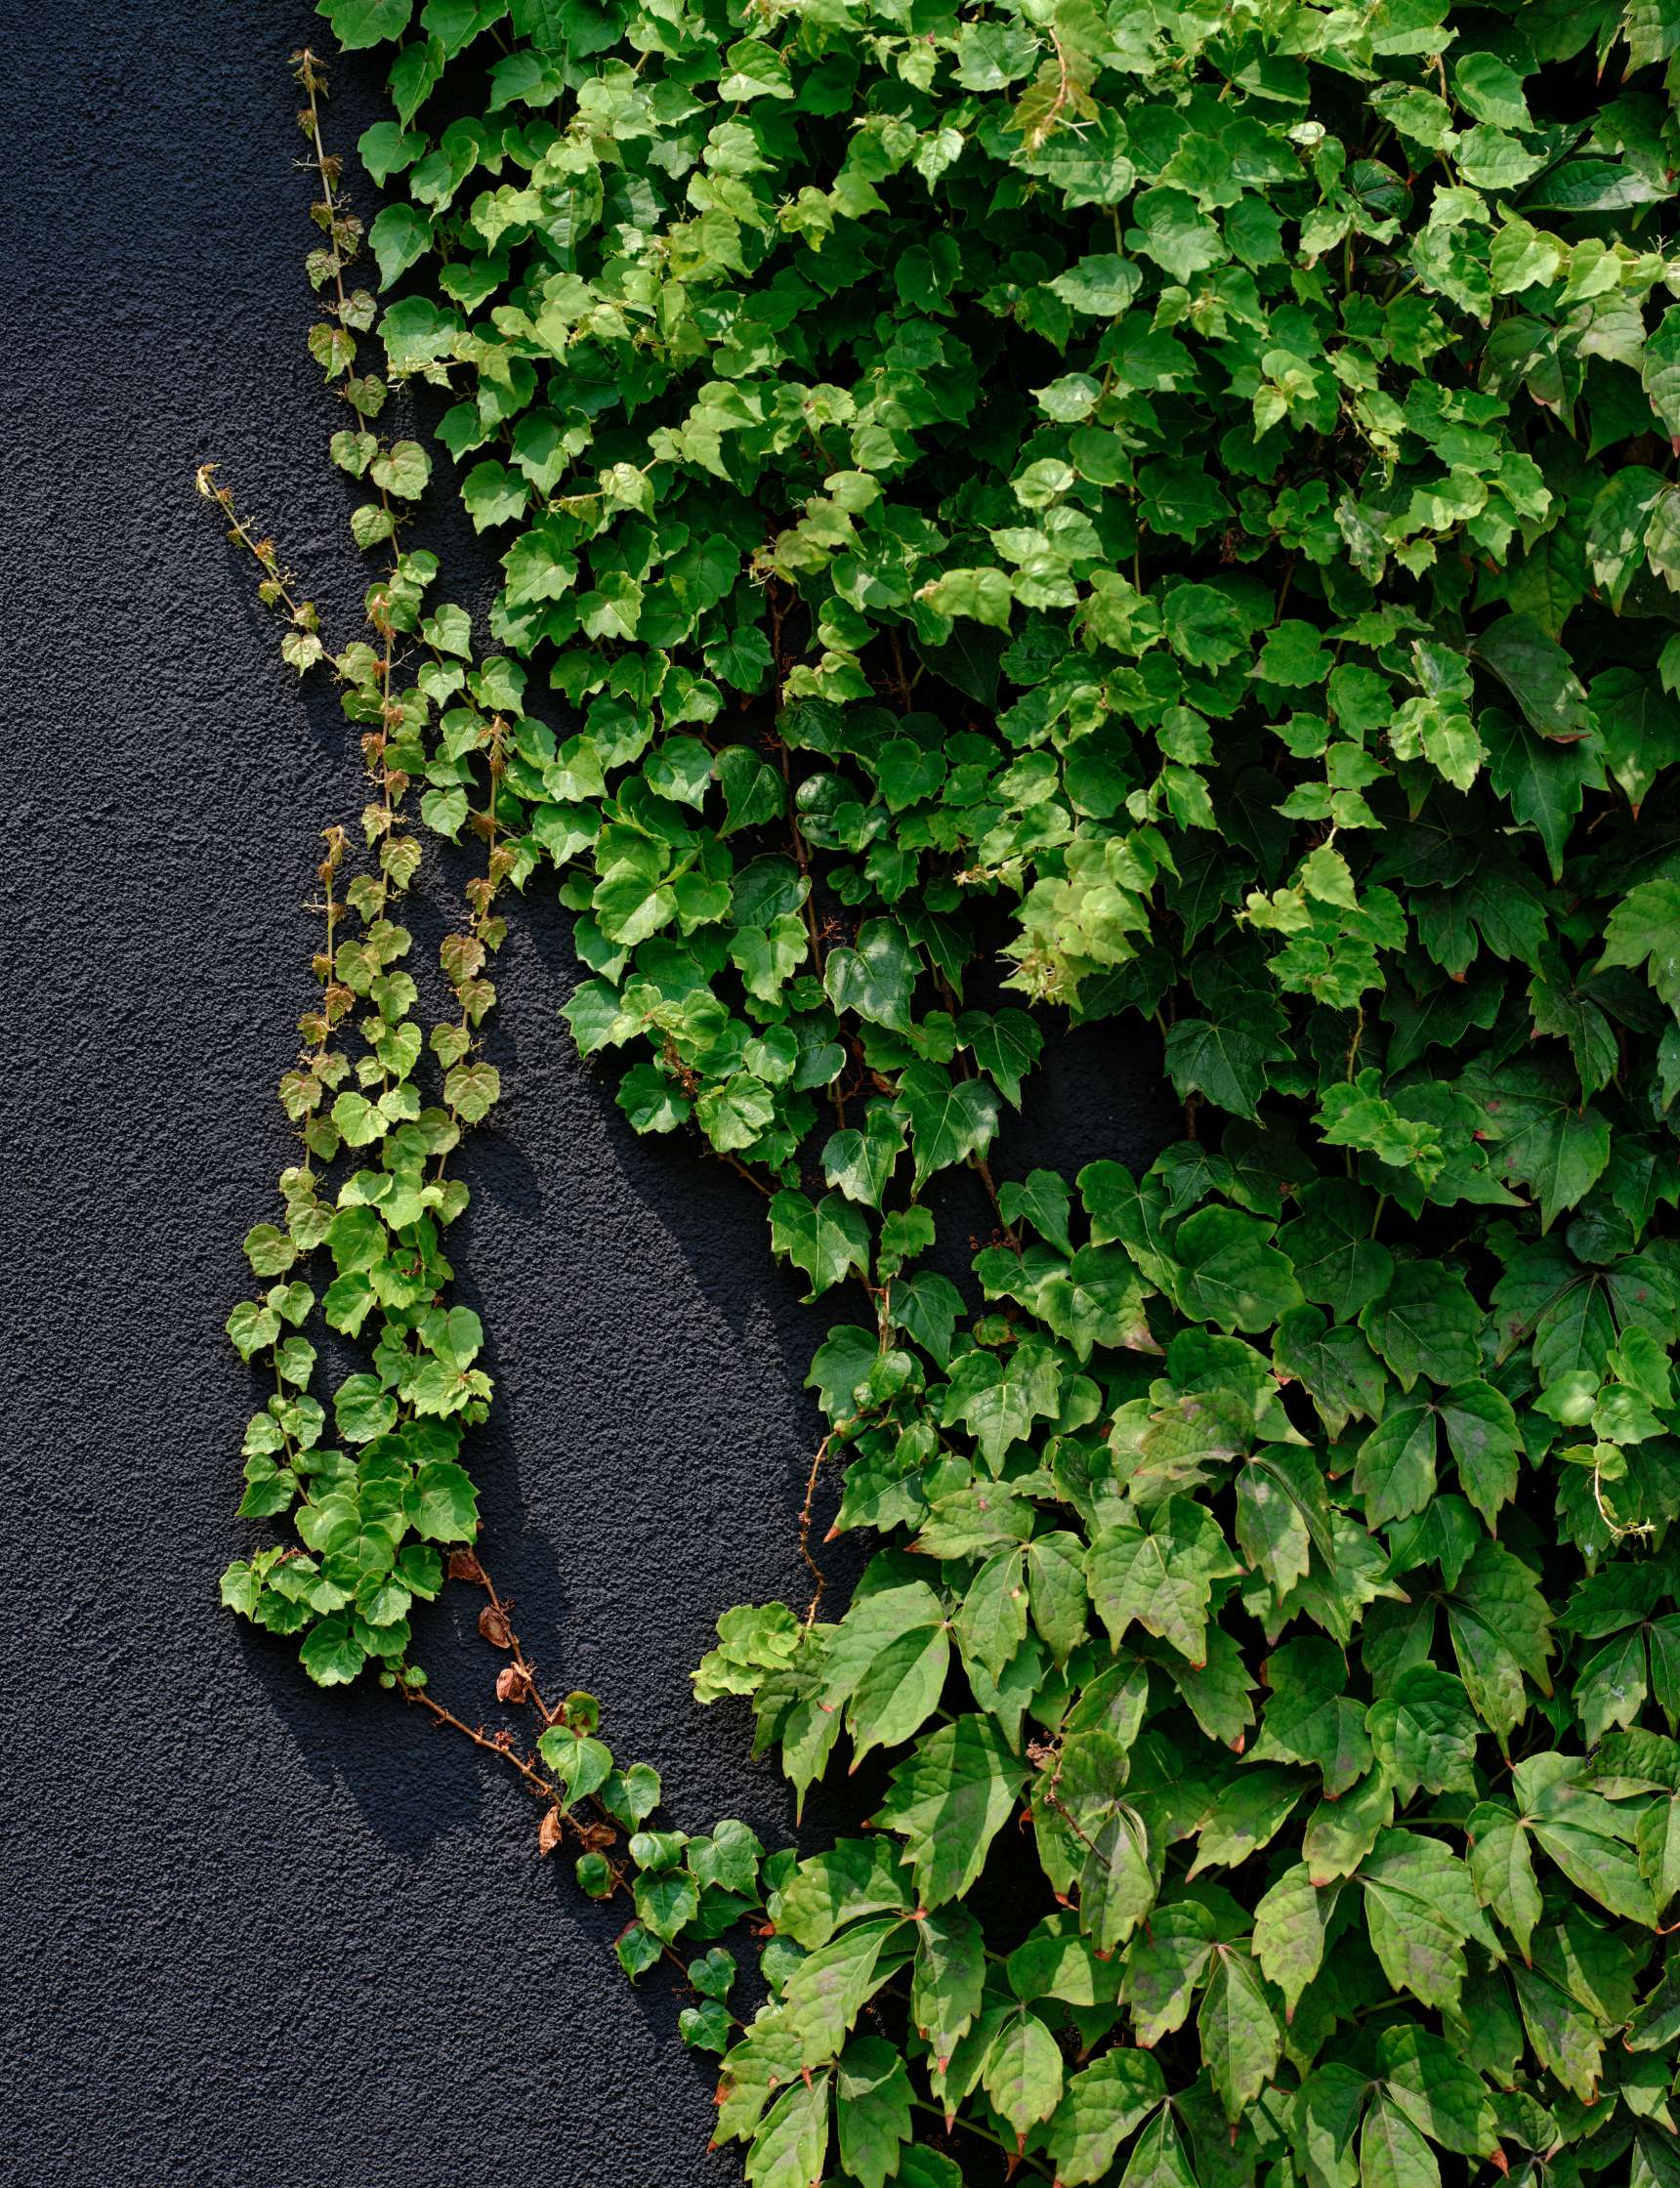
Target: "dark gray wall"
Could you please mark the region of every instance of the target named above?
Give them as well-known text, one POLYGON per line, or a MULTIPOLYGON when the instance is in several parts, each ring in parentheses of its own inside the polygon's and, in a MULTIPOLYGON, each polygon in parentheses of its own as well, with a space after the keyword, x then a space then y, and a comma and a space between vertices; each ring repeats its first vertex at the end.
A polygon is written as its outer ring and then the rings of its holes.
MULTIPOLYGON (((266 1214, 288 1145, 271 1092, 309 996, 307 898, 317 827, 358 810, 358 761, 328 695, 306 698, 276 663, 273 631, 191 485, 194 463, 214 455, 345 630, 362 582, 323 447, 334 417, 304 350, 308 179, 298 174, 286 54, 317 29, 298 0, 55 1, 16 15, 7 41, 1 204, 12 287, 0 631, 6 666, 6 1292, 8 1594, 7 2113, 0 2175, 35 2188, 483 2188, 512 2178, 564 2188, 684 2188, 736 2177, 731 2159, 705 2159, 711 2076, 676 2042, 674 2004, 654 1980, 630 1993, 608 1953, 616 1918, 580 1901, 564 1865, 535 1860, 532 1808, 476 1756, 375 1692, 327 1697, 216 1608, 217 1572, 250 1531, 234 1522, 237 1441, 250 1395, 219 1333, 246 1281, 237 1239, 266 1214)), ((614 1744, 660 1766, 678 1822, 744 1815, 769 1838, 788 1825, 777 1780, 748 1761, 743 1718, 693 1709, 686 1677, 727 1604, 803 1592, 793 1526, 816 1425, 800 1378, 826 1321, 771 1265, 755 1197, 686 1148, 636 1142, 555 1018, 573 973, 560 914, 533 905, 507 950, 499 1055, 512 1097, 472 1157, 476 1203, 460 1253, 491 1335, 499 1400, 478 1452, 489 1546, 541 1663, 603 1696, 614 1744)), ((1119 1061, 1093 1038, 1067 1045, 1003 1158, 1147 1153, 1162 1131, 1151 1057, 1119 1061)), ((441 1617, 426 1647, 443 1692, 478 1715, 493 1666, 441 1617)), ((347 149, 377 90, 367 67, 347 68, 333 135, 347 149)))

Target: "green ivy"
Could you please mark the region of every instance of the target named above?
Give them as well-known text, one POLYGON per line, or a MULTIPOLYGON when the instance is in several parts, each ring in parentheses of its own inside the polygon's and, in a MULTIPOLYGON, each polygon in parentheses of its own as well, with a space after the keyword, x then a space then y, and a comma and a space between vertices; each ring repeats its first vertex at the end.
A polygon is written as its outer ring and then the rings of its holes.
POLYGON ((320 63, 298 58, 319 196, 315 355, 347 407, 331 457, 366 489, 351 529, 382 558, 363 639, 329 653, 316 610, 206 471, 301 671, 330 668, 368 759, 363 869, 328 830, 315 1001, 280 1094, 302 1143, 228 1334, 269 1382, 247 1436, 244 1516, 281 1524, 223 1588, 329 1685, 367 1669, 522 1772, 591 1894, 626 1900, 625 1971, 677 1963, 688 2041, 722 2054, 717 2138, 741 2144, 750 2188, 957 2188, 1019 2171, 1071 2188, 1430 2188, 1447 2176, 1674 2188, 1680 1970, 1659 1943, 1679 1885, 1680 1159, 1680 338, 1677 0, 321 0, 339 43, 388 69, 393 112, 358 147, 385 204, 364 233, 319 134, 320 63), (742 1698, 798 1796, 879 1749, 891 1776, 870 1831, 798 1860, 729 1821, 698 1837, 656 1826, 658 1776, 612 1756, 590 1696, 546 1700, 483 1563, 466 1447, 492 1395, 444 1242, 469 1195, 450 1158, 504 1091, 483 1045, 511 893, 558 887, 587 971, 566 1012, 637 1131, 683 1133, 765 1194, 772 1249, 840 1312, 809 1376, 830 1426, 811 1472, 840 1471, 837 1531, 876 1544, 849 1606, 727 1610, 695 1695, 742 1698), (1140 1178, 1094 1148, 1077 1176, 1011 1173, 1010 1125, 1049 1041, 1091 1022, 1160 1054, 1185 1128, 1140 1178), (482 1590, 502 1703, 536 1713, 534 1748, 469 1725, 427 1686, 413 1615, 452 1575, 482 1590), (401 915, 430 833, 479 846, 483 866, 441 957, 453 1007, 428 1026, 401 915), (451 481, 503 579, 477 626, 404 527, 451 481), (934 1263, 952 1171, 975 1172, 996 1217, 964 1288, 934 1263), (762 2003, 737 2009, 732 1929, 761 1942, 762 2003), (355 1360, 320 1399, 314 1329, 355 1360))

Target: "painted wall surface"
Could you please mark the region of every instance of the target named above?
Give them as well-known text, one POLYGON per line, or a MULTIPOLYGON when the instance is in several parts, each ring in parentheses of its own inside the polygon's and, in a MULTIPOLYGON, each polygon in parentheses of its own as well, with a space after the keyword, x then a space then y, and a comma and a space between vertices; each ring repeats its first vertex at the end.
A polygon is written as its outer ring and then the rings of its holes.
MULTIPOLYGON (((247 1281, 237 1240, 267 1215, 288 1143, 271 1087, 290 1060, 315 929, 304 913, 319 826, 359 810, 359 756, 328 692, 299 694, 241 568, 191 489, 193 465, 212 455, 346 635, 363 583, 323 444, 337 417, 305 352, 307 202, 285 57, 317 30, 300 0, 58 0, 12 16, 0 135, 11 299, 0 647, 6 665, 6 1131, 7 1586, 6 2123, 0 2175, 29 2188, 687 2188, 737 2178, 732 2157, 705 2157, 712 2074, 677 2042, 674 2002, 654 1978, 632 1993, 609 1955, 619 1916, 580 1899, 565 1862, 538 1862, 532 1806, 472 1752, 373 1690, 330 1697, 215 1606, 217 1573, 251 1532, 234 1518, 237 1442, 252 1394, 219 1328, 247 1281)), ((741 1815, 774 1841, 790 1822, 777 1780, 748 1760, 745 1714, 693 1709, 687 1675, 731 1602, 806 1595, 794 1526, 818 1421, 800 1379, 828 1321, 771 1261, 757 1197, 688 1145, 638 1142, 555 1016, 574 975, 563 915, 536 900, 515 920, 493 1050, 510 1095, 472 1153, 473 1213, 451 1243, 488 1330, 499 1399, 475 1454, 493 1562, 540 1665, 602 1696, 613 1746, 660 1767, 677 1823, 741 1815)), ((1152 1055, 1112 1035, 1068 1040, 1001 1149, 1002 1171, 1106 1152, 1144 1161, 1170 1132, 1152 1055)), ((473 1716, 494 1713, 487 1653, 442 1614, 426 1638, 440 1691, 473 1716)), ((375 109, 366 63, 345 70, 332 136, 345 148, 375 109)), ((816 1835, 859 1810, 859 1794, 809 1820, 816 1835)), ((981 1226, 979 1204, 947 1218, 953 1239, 981 1226)))

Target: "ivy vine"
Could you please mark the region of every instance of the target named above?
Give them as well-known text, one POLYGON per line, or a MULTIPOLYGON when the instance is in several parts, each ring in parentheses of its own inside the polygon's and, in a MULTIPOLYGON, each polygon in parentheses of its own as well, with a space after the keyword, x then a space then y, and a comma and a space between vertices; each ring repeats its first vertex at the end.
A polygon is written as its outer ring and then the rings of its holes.
POLYGON ((345 410, 331 459, 366 489, 351 529, 376 561, 363 637, 340 644, 210 466, 199 476, 281 620, 286 661, 335 679, 370 779, 359 828, 325 831, 315 996, 279 1094, 300 1141, 228 1335, 263 1380, 239 1511, 273 1529, 222 1586, 326 1686, 369 1675, 519 1772, 591 1895, 625 1898, 624 1970, 678 1967, 686 2040, 722 2055, 717 2138, 740 2144, 751 2188, 951 2188, 1022 2174, 1075 2188, 1433 2188, 1444 2177, 1675 2188, 1680 1970, 1661 1941, 1680 1881, 1679 1170, 1671 1112, 1680 1084, 1680 3, 1643 0, 321 0, 339 45, 387 66, 392 110, 357 146, 381 208, 365 230, 322 133, 322 64, 297 57, 318 228, 313 351, 345 410), (766 1197, 771 1247, 839 1311, 810 1374, 828 1423, 799 1529, 807 1559, 820 1470, 876 1546, 848 1606, 736 1606, 693 1678, 700 1703, 742 1697, 800 1799, 844 1755, 892 1758, 873 1828, 801 1859, 727 1820, 697 1836, 661 1824, 658 1775, 609 1751, 595 1700, 539 1681, 480 1541, 470 1446, 493 1394, 445 1246, 469 1195, 456 1156, 505 1091, 483 1049, 496 957, 521 894, 557 887, 588 971, 566 1014, 637 1131, 684 1134, 766 1197), (1088 1023, 1161 1056, 1184 1131, 1140 1177, 1094 1148, 1077 1176, 1010 1172, 1008 1120, 1050 1041, 1088 1023), (484 1731, 427 1683, 418 1612, 452 1578, 483 1592, 480 1625, 530 1736, 484 1731), (403 914, 430 833, 478 851, 433 1022, 403 914), (453 490, 500 562, 501 589, 479 628, 409 532, 428 493, 453 490), (942 1182, 970 1170, 995 1218, 961 1284, 938 1261, 942 1182), (756 2008, 723 1940, 759 1946, 756 2008))

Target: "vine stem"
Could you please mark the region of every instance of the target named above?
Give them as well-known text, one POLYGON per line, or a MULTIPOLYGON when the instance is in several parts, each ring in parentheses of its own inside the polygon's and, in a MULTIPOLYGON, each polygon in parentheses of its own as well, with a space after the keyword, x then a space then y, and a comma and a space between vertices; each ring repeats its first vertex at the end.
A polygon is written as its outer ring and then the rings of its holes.
POLYGON ((533 1662, 526 1656, 512 1622, 513 1598, 503 1596, 476 1552, 457 1553, 450 1559, 450 1577, 481 1584, 490 1601, 480 1619, 480 1631, 491 1645, 506 1648, 523 1688, 519 1700, 528 1701, 542 1718, 546 1729, 559 1721, 562 1711, 543 1701, 533 1662))
MULTIPOLYGON (((969 1164, 979 1178, 989 1199, 1001 1234, 1013 1250, 1020 1252, 1022 1242, 1019 1233, 1006 1220, 1002 1211, 999 1192, 987 1157, 977 1151, 969 1159, 969 1164)), ((936 978, 941 990, 953 1014, 960 1008, 960 1001, 946 977, 936 969, 936 978)), ((958 1050, 957 1071, 965 1078, 977 1075, 966 1054, 958 1050)))
POLYGON ((775 1189, 755 1173, 735 1155, 723 1152, 718 1158, 766 1198, 775 1198, 775 1189))
POLYGON ((198 492, 219 506, 229 526, 228 536, 245 549, 257 563, 275 597, 284 604, 292 622, 308 627, 314 604, 295 600, 287 585, 272 540, 255 538, 245 521, 238 516, 232 490, 217 484, 215 462, 199 464, 195 476, 198 492))
POLYGON ((556 1806, 567 1823, 572 1821, 558 1802, 555 1788, 512 1746, 468 1724, 423 1688, 399 1682, 399 1690, 406 1700, 419 1704, 438 1721, 461 1733, 477 1746, 510 1765, 546 1803, 556 1806))
POLYGON ((1021 1249, 1020 1234, 1006 1221, 1002 1211, 999 1192, 987 1157, 977 1153, 970 1157, 970 1164, 983 1185, 993 1209, 1000 1230, 1007 1243, 1018 1253, 1021 1249))
POLYGON ((825 1577, 812 1550, 810 1540, 813 1522, 813 1505, 820 1468, 829 1451, 832 1435, 824 1436, 813 1457, 798 1524, 799 1554, 815 1581, 815 1589, 803 1623, 808 1633, 814 1625, 825 1587, 825 1577))
POLYGON ((343 285, 341 255, 338 242, 338 216, 332 189, 332 174, 339 170, 339 161, 326 153, 320 133, 317 89, 326 90, 325 70, 311 49, 305 48, 296 57, 296 78, 308 98, 307 120, 315 155, 314 164, 319 176, 327 221, 326 233, 332 256, 333 278, 342 322, 347 301, 343 285))
MULTIPOLYGON (((964 2116, 961 2121, 962 2131, 987 2141, 1004 2152, 1010 2160, 1010 2174, 1023 2166, 1037 2177, 1050 2181, 1053 2176, 1035 2158, 1028 2157, 1005 2139, 976 2121, 964 2116)), ((915 2095, 912 2099, 914 2107, 940 2120, 947 2135, 951 2132, 955 2124, 954 2116, 947 2118, 941 2105, 915 2095)))

